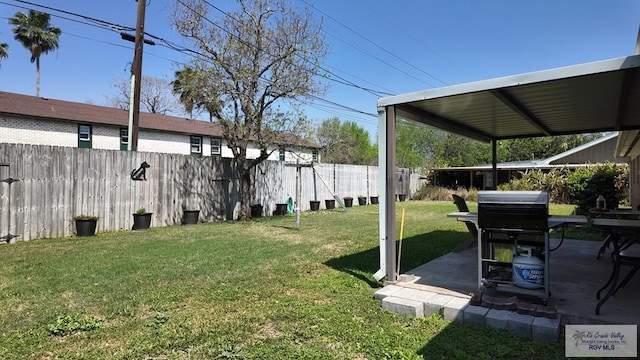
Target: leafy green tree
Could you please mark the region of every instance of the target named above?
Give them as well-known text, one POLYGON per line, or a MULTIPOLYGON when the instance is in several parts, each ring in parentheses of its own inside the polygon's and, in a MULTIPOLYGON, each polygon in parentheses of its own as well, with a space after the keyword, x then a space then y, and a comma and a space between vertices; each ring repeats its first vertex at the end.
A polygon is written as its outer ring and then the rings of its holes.
POLYGON ((308 8, 290 7, 285 0, 238 0, 239 8, 220 17, 210 15, 211 2, 204 0, 182 0, 176 3, 172 18, 173 26, 184 39, 192 45, 198 56, 182 70, 178 78, 177 90, 184 102, 207 110, 214 119, 222 125, 224 137, 233 154, 240 178, 241 188, 241 214, 249 214, 251 202, 255 192, 251 179, 252 169, 268 158, 272 150, 267 147, 279 142, 278 135, 285 131, 297 133, 301 125, 306 125, 304 118, 292 111, 284 113, 278 109, 279 105, 295 106, 299 100, 320 94, 324 87, 314 78, 322 72, 320 66, 327 52, 320 24, 315 20, 308 8), (257 158, 247 158, 247 148, 250 141, 261 150, 257 158), (198 76, 185 76, 192 71, 198 76))
POLYGON ((368 132, 354 122, 342 122, 337 118, 330 118, 323 121, 318 127, 316 134, 316 140, 322 146, 321 153, 323 162, 345 164, 357 164, 368 165, 375 164, 377 160, 377 149, 370 142, 368 132))
POLYGON ((538 159, 545 159, 589 142, 597 138, 602 135, 596 134, 575 134, 573 135, 554 136, 531 138, 523 138, 507 140, 502 141, 502 147, 506 150, 502 153, 506 156, 499 161, 518 161, 538 159))
POLYGON ((33 10, 29 10, 28 15, 21 12, 16 13, 13 17, 9 18, 8 23, 14 26, 13 31, 15 39, 31 52, 30 62, 36 64, 36 96, 39 96, 40 88, 40 58, 42 54, 46 54, 59 47, 59 38, 61 34, 61 29, 50 25, 50 14, 40 12, 33 10))
POLYGON ((398 167, 414 169, 426 166, 430 155, 427 139, 429 139, 431 134, 426 126, 422 126, 407 121, 399 120, 396 124, 396 164, 398 167))

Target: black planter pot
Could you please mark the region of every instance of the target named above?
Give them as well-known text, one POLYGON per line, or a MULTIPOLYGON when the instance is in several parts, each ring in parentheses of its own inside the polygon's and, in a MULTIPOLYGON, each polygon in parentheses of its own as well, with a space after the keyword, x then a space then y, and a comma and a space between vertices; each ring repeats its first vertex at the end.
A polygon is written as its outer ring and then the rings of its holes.
POLYGON ((370 199, 370 203, 373 205, 378 204, 378 196, 371 196, 370 199))
POLYGON ((150 228, 151 223, 152 213, 145 213, 143 214, 133 214, 134 222, 132 229, 133 230, 145 230, 150 228))
POLYGON ((313 211, 318 211, 320 206, 320 201, 310 201, 310 210, 313 211))
POLYGON ((255 204, 250 206, 251 210, 251 218, 258 218, 262 217, 263 207, 261 204, 255 204))
POLYGON ((277 205, 276 203, 276 208, 274 212, 274 215, 282 216, 286 214, 288 205, 287 203, 278 203, 277 205))
POLYGON ((345 206, 346 207, 352 207, 353 203, 353 198, 349 197, 344 197, 346 198, 343 198, 345 206))
POLYGON ((182 221, 182 225, 190 225, 197 224, 198 222, 199 214, 200 210, 184 210, 183 212, 182 221))
POLYGON ((406 195, 404 194, 398 194, 398 199, 400 202, 404 202, 406 198, 406 195))
POLYGON ((359 206, 363 206, 367 204, 366 197, 358 197, 358 204, 359 206))
POLYGON ((335 208, 335 199, 326 199, 325 201, 325 205, 326 209, 330 210, 335 208))
POLYGON ((97 220, 93 219, 77 219, 75 220, 76 224, 76 228, 77 236, 94 236, 97 224, 97 220))

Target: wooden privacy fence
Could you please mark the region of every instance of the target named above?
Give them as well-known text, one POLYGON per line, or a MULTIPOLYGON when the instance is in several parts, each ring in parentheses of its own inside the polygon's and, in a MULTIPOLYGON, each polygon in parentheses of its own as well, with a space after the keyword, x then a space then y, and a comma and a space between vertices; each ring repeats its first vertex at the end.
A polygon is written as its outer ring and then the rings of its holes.
MULTIPOLYGON (((0 181, 0 237, 8 233, 21 235, 13 241, 53 237, 72 236, 75 232, 74 217, 78 215, 99 215, 97 232, 131 229, 135 211, 142 207, 153 213, 152 226, 163 226, 180 224, 184 210, 200 210, 200 221, 227 220, 234 219, 239 208, 240 196, 240 182, 232 159, 216 157, 198 157, 174 154, 120 151, 16 144, 0 144, 0 180, 9 177, 21 180, 10 184, 0 181), (150 165, 146 172, 146 181, 133 181, 130 173, 144 162, 150 165)), ((301 168, 302 191, 301 210, 308 210, 310 200, 320 200, 324 208, 324 199, 333 199, 332 192, 341 197, 378 196, 378 166, 316 164, 312 167, 301 168)), ((272 214, 277 203, 285 203, 288 197, 295 199, 296 179, 296 168, 277 161, 265 161, 255 168, 253 178, 256 191, 250 202, 262 204, 265 216, 272 214)), ((398 193, 409 195, 416 191, 423 179, 400 168, 396 176, 398 193)))

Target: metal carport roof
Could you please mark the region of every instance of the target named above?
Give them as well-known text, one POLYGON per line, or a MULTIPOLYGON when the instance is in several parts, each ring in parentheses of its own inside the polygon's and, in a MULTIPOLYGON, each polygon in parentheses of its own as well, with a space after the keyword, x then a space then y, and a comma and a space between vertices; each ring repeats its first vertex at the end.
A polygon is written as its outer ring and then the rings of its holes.
POLYGON ((452 86, 378 99, 379 127, 379 178, 380 269, 373 275, 378 280, 386 275, 389 281, 396 281, 395 189, 394 185, 395 167, 395 122, 397 118, 412 120, 475 139, 494 143, 494 175, 495 171, 495 141, 502 139, 610 131, 621 131, 617 150, 618 156, 630 156, 639 152, 640 116, 640 54, 626 57, 452 86))
POLYGON ((640 55, 626 57, 476 82, 383 98, 378 100, 378 107, 394 106, 397 117, 412 120, 482 141, 487 141, 512 138, 640 129, 640 55))

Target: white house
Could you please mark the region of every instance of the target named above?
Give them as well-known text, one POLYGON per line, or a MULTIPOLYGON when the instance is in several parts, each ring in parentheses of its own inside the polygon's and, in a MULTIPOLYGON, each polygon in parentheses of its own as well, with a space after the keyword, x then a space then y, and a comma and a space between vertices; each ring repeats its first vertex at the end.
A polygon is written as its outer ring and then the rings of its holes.
MULTIPOLYGON (((5 92, 0 92, 0 141, 10 143, 118 150, 128 150, 128 110, 31 96, 5 92)), ((140 113, 138 139, 138 151, 144 152, 172 153, 199 156, 212 156, 233 157, 232 151, 227 147, 222 135, 222 126, 215 123, 151 113, 140 113)), ((272 146, 269 150, 274 150, 268 160, 294 162, 299 159, 303 162, 319 162, 318 145, 289 133, 283 133, 280 141, 272 146)), ((259 155, 259 148, 249 145, 247 157, 254 158, 259 155)))

